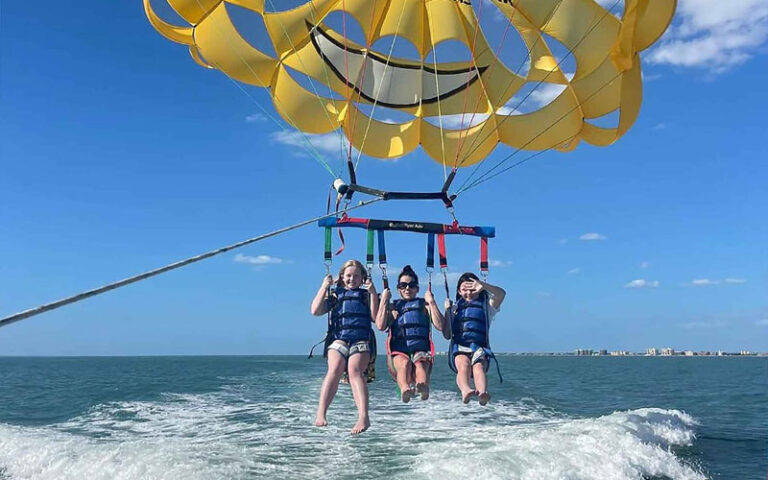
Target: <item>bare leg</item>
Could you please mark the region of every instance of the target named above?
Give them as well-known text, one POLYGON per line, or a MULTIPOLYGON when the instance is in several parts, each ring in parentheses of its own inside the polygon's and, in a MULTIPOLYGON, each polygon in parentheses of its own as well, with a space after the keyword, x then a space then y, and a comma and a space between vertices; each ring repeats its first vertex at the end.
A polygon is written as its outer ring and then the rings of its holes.
POLYGON ((429 397, 429 374, 430 362, 427 360, 418 360, 415 365, 415 373, 416 391, 420 394, 421 400, 427 400, 429 397))
POLYGON ((329 406, 334 398, 337 391, 340 379, 344 372, 347 363, 343 356, 336 350, 329 349, 327 357, 328 369, 321 388, 315 423, 316 426, 327 426, 326 414, 329 406))
POLYGON ((479 393, 479 403, 482 405, 486 405, 490 400, 490 395, 487 391, 487 381, 485 371, 485 367, 488 361, 489 360, 483 360, 483 361, 476 363, 472 368, 476 388, 479 393))
POLYGON ((410 360, 402 355, 393 355, 393 362, 395 367, 397 378, 397 383, 401 393, 401 398, 404 403, 408 403, 413 395, 408 379, 408 375, 410 368, 410 360))
POLYGON ((459 354, 455 356, 455 362, 458 372, 456 380, 462 396, 463 403, 469 403, 471 396, 477 393, 470 385, 470 378, 471 372, 470 357, 467 355, 459 354))
POLYGON ((353 395, 358 411, 358 419, 351 431, 352 435, 361 433, 369 428, 370 422, 368 412, 368 401, 369 401, 367 384, 363 374, 370 360, 370 354, 367 352, 362 352, 351 356, 348 363, 348 372, 349 380, 353 395))

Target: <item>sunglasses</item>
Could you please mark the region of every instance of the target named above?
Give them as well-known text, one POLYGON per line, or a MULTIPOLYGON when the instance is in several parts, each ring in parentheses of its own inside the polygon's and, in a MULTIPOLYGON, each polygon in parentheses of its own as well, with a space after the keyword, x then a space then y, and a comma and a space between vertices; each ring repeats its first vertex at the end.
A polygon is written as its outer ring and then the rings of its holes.
POLYGON ((416 288, 418 287, 418 283, 417 281, 414 281, 410 282, 401 282, 397 284, 397 288, 402 290, 408 288, 416 288))

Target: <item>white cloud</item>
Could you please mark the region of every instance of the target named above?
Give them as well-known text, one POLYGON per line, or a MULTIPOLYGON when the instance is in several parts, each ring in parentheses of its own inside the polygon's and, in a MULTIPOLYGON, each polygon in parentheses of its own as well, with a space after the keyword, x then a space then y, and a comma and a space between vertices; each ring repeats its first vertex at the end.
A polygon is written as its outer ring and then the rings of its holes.
POLYGON ((257 265, 276 264, 280 264, 285 263, 285 260, 267 255, 249 256, 244 255, 240 254, 236 254, 233 261, 240 263, 245 263, 257 265))
POLYGON ((624 285, 624 288, 657 288, 661 283, 657 280, 650 281, 642 279, 637 279, 631 281, 624 285))
POLYGON ((723 281, 727 284, 741 284, 746 283, 746 279, 736 278, 727 278, 723 281))
POLYGON ((439 117, 427 117, 425 118, 429 123, 438 127, 442 125, 443 128, 457 130, 478 125, 488 119, 490 115, 478 113, 466 113, 464 114, 457 114, 443 115, 439 117))
POLYGON ((768 326, 768 318, 764 318, 766 319, 757 320, 755 323, 756 326, 768 326))
POLYGON ((601 234, 593 232, 589 232, 591 233, 586 233, 580 236, 579 239, 585 241, 605 240, 607 237, 601 234))
POLYGON ((268 118, 263 114, 259 113, 255 113, 245 117, 245 121, 249 123, 261 122, 266 120, 268 118))
POLYGON ((662 76, 661 74, 650 74, 643 72, 641 74, 643 82, 644 83, 645 83, 657 80, 663 77, 662 76))
POLYGON ((492 267, 498 268, 499 267, 505 267, 511 265, 512 265, 513 261, 505 261, 493 259, 489 260, 489 266, 492 267))
POLYGON ((768 3, 764 0, 679 0, 677 15, 681 22, 669 28, 658 46, 649 51, 646 59, 651 63, 703 68, 716 73, 725 71, 732 67, 743 63, 756 53, 768 38, 768 3))
POLYGON ((577 274, 581 272, 580 268, 573 268, 568 271, 567 270, 567 274, 577 274))
POLYGON ((647 269, 649 265, 649 262, 645 261, 642 261, 639 266, 640 269, 647 269))
POLYGON ((695 286, 703 286, 716 285, 720 283, 719 281, 705 278, 701 278, 703 279, 695 279, 690 282, 690 285, 695 286))
POLYGON ((533 90, 528 98, 524 102, 532 102, 535 107, 540 108, 547 105, 553 101, 565 90, 566 86, 557 84, 543 83, 533 90))
POLYGON ((653 130, 662 130, 666 128, 666 124, 662 122, 657 124, 653 127, 653 130))
POLYGON ((682 324, 682 327, 688 329, 699 329, 720 328, 728 326, 728 323, 724 321, 695 321, 682 324))
POLYGON ((316 149, 322 152, 333 154, 337 154, 343 149, 345 152, 349 145, 347 138, 337 132, 316 135, 310 134, 306 134, 296 131, 279 131, 271 133, 270 137, 274 142, 286 145, 300 147, 305 149, 309 148, 308 142, 316 149))

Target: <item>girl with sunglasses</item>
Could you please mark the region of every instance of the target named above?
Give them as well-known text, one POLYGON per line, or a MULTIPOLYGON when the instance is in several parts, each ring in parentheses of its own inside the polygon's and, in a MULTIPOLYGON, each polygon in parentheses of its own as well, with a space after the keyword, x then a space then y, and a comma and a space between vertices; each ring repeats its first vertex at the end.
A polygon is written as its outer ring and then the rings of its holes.
POLYGON ((378 296, 364 266, 358 260, 349 260, 342 265, 335 286, 331 274, 325 277, 311 305, 311 313, 317 317, 330 312, 329 325, 325 340, 325 353, 328 369, 321 388, 315 423, 316 426, 327 426, 326 418, 327 410, 335 396, 342 376, 346 372, 358 413, 358 420, 350 432, 357 435, 370 427, 368 411, 369 398, 366 377, 367 370, 375 359, 375 336, 371 325, 378 312, 378 296))
POLYGON ((472 396, 478 396, 479 404, 486 405, 490 400, 490 395, 487 391, 486 373, 490 364, 490 360, 495 360, 489 341, 489 328, 507 293, 501 288, 482 281, 470 271, 460 276, 457 285, 456 302, 452 308, 446 308, 446 328, 442 331, 445 338, 450 340, 448 356, 451 369, 458 374, 456 381, 461 393, 463 402, 468 403, 472 396), (469 383, 474 378, 474 389, 469 383))
POLYGON ((431 324, 439 330, 443 330, 444 318, 437 305, 431 291, 427 290, 423 298, 418 297, 419 288, 418 277, 410 266, 405 266, 398 276, 397 288, 401 298, 389 304, 391 293, 389 289, 384 289, 381 296, 381 304, 376 321, 377 327, 382 331, 389 329, 387 344, 387 361, 389 369, 400 390, 402 402, 408 403, 413 396, 418 393, 423 401, 429 398, 429 379, 432 366, 434 351, 431 339, 431 324))

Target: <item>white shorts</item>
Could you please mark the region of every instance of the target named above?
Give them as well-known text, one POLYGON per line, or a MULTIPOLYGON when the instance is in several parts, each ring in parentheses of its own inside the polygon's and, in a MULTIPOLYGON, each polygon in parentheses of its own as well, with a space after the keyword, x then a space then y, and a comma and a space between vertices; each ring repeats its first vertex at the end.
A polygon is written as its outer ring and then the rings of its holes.
POLYGON ((457 353, 465 353, 471 355, 471 365, 484 361, 489 357, 490 357, 482 347, 478 347, 473 354, 471 347, 468 347, 460 345, 456 345, 457 349, 457 353))
POLYGON ((369 341, 360 341, 348 346, 348 343, 341 340, 336 340, 328 346, 328 350, 336 350, 340 355, 346 359, 349 359, 350 356, 354 354, 367 352, 371 351, 369 341))

